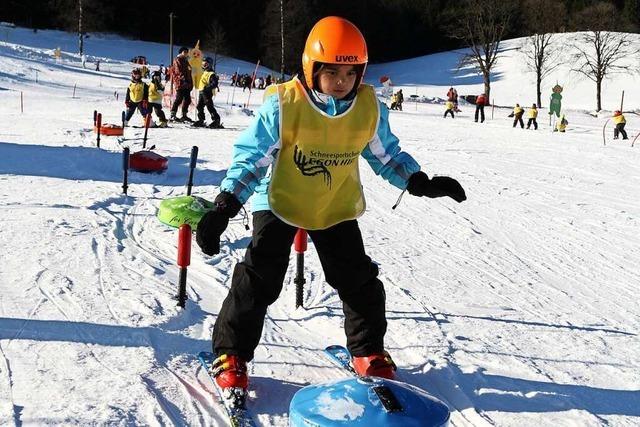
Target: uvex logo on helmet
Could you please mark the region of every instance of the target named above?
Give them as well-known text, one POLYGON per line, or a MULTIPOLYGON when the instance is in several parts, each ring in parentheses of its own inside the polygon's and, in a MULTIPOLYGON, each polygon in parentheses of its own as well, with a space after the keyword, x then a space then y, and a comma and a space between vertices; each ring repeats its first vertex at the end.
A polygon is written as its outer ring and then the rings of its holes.
POLYGON ((341 63, 345 62, 350 63, 358 63, 359 59, 357 55, 336 55, 336 63, 341 63))

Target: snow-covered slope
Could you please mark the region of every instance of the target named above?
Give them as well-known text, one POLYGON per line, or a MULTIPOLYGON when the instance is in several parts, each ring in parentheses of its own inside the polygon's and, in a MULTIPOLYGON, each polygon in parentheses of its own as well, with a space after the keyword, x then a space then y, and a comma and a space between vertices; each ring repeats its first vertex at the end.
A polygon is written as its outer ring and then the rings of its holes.
MULTIPOLYGON (((566 134, 552 133, 543 113, 539 131, 513 129, 506 109, 496 109, 485 124, 474 123, 470 106, 452 120, 442 118, 442 105, 405 102, 405 112, 391 112, 391 125, 403 144, 428 173, 455 176, 467 190, 468 200, 461 204, 442 199, 417 199, 406 194, 397 210, 391 210, 399 192, 376 176, 364 163, 361 169, 369 211, 359 220, 368 252, 380 266, 387 293, 388 332, 386 344, 400 368, 402 378, 433 393, 451 405, 455 426, 639 425, 640 421, 640 313, 636 294, 640 278, 640 146, 611 139, 611 124, 606 129, 607 145, 603 145, 603 119, 578 112, 591 109, 591 96, 582 84, 564 80, 570 125, 566 134)), ((224 416, 194 355, 210 348, 211 329, 228 288, 234 263, 241 259, 250 237, 239 220, 233 220, 223 238, 222 254, 204 257, 194 243, 188 282, 189 301, 186 310, 179 310, 173 297, 177 289, 177 233, 156 221, 155 211, 163 198, 184 194, 191 146, 200 147, 195 193, 212 199, 229 163, 233 141, 252 119, 230 104, 232 100, 257 108, 263 93, 234 91, 225 81, 216 102, 228 130, 216 131, 184 128, 150 129, 149 135, 158 152, 171 158, 169 170, 161 175, 130 174, 129 196, 121 194, 121 147, 140 148, 142 129, 128 127, 123 141, 103 136, 101 150, 95 147, 91 121, 94 108, 102 112, 106 121, 118 122, 131 64, 122 61, 139 54, 161 63, 168 47, 110 37, 87 39, 87 52, 107 64, 98 72, 81 67, 79 59, 67 52, 57 64, 50 53, 56 46, 71 52, 77 40, 69 33, 7 29, 9 43, 0 44, 0 425, 224 425, 224 416)), ((312 243, 307 254, 305 309, 295 309, 292 263, 280 298, 269 310, 261 344, 251 365, 251 405, 263 426, 286 426, 289 400, 301 386, 343 376, 320 354, 324 345, 343 342, 341 301, 325 282, 312 243)), ((450 53, 415 60, 370 67, 369 79, 384 73, 422 95, 443 95, 455 76, 444 73, 450 53)), ((505 55, 494 90, 505 105, 534 90, 528 81, 517 78, 518 58, 505 55)), ((637 80, 622 76, 614 82, 627 90, 624 104, 639 107, 637 80)), ((632 139, 640 130, 638 116, 627 114, 632 139)), ((243 63, 228 59, 230 73, 243 63)))

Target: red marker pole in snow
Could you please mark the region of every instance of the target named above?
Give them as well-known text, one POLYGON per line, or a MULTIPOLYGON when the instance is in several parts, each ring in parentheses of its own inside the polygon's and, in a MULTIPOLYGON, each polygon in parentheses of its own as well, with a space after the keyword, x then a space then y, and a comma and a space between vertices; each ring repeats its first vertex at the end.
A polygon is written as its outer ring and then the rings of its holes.
POLYGON ((296 275, 293 282, 296 284, 296 308, 303 307, 303 294, 305 281, 304 274, 304 253, 307 248, 307 232, 303 229, 298 229, 294 239, 294 249, 297 255, 296 271, 296 275))
POLYGON ((191 245, 191 241, 192 233, 191 228, 188 224, 184 224, 179 227, 178 252, 177 263, 180 268, 179 283, 178 306, 184 309, 187 298, 186 291, 187 269, 190 263, 191 245))
POLYGON ((97 115, 96 127, 97 133, 97 138, 96 143, 98 148, 100 148, 100 132, 102 121, 102 115, 103 114, 99 113, 97 115))

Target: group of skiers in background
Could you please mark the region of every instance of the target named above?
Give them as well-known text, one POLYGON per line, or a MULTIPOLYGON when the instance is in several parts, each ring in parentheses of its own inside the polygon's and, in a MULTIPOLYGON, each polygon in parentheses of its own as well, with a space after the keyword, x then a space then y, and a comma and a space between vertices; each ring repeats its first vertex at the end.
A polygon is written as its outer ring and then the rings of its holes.
MULTIPOLYGON (((477 96, 464 97, 475 103, 475 110, 474 121, 483 123, 485 121, 484 106, 488 105, 488 101, 484 93, 477 96)), ((447 94, 447 99, 445 106, 444 119, 449 115, 453 118, 455 117, 454 112, 459 112, 458 103, 458 95, 456 89, 451 87, 447 94)), ((613 121, 615 125, 614 132, 614 139, 618 139, 621 134, 623 139, 628 139, 626 131, 624 129, 626 125, 626 119, 620 110, 616 110, 613 115, 613 121)), ((534 130, 538 130, 538 124, 537 119, 539 110, 535 103, 527 109, 526 114, 527 120, 526 129, 530 129, 532 125, 534 130)), ((514 129, 518 124, 522 129, 526 128, 523 119, 526 110, 517 103, 508 117, 514 117, 513 124, 514 129)), ((552 131, 565 133, 568 123, 565 114, 560 114, 552 131)))
MULTIPOLYGON (((148 83, 141 81, 150 75, 146 66, 134 69, 131 74, 131 81, 127 89, 125 101, 126 110, 125 119, 125 127, 137 109, 144 117, 153 112, 158 118, 158 123, 151 126, 166 127, 168 121, 162 108, 163 93, 165 88, 164 82, 172 81, 175 92, 175 98, 171 107, 169 120, 177 122, 190 122, 196 127, 205 127, 205 107, 211 116, 210 128, 223 128, 220 117, 213 103, 215 91, 219 89, 219 77, 213 70, 213 60, 209 57, 204 58, 202 65, 203 72, 200 78, 200 90, 196 107, 197 120, 193 121, 187 114, 191 101, 191 92, 194 86, 191 69, 188 59, 189 48, 182 47, 170 68, 161 65, 159 69, 150 74, 152 80, 148 83), (182 116, 177 116, 179 108, 182 116)), ((253 77, 248 74, 240 74, 235 71, 231 77, 231 85, 251 90, 251 88, 264 89, 271 84, 281 82, 268 74, 264 77, 253 77)), ((458 106, 458 91, 451 86, 448 91, 445 106, 444 119, 449 115, 455 119, 455 113, 461 111, 458 106)), ((614 130, 614 139, 618 139, 621 133, 623 139, 628 139, 625 129, 626 120, 621 111, 617 110, 613 114, 614 130)), ((489 103, 484 93, 475 97, 475 110, 474 121, 483 123, 485 119, 484 107, 489 103)), ((535 103, 526 111, 527 119, 526 129, 538 129, 538 109, 535 103)), ((520 104, 516 104, 509 116, 514 118, 513 123, 514 129, 518 124, 523 130, 525 126, 523 119, 525 112, 520 104)), ((401 111, 404 98, 401 88, 391 96, 390 109, 401 111)), ((564 114, 561 114, 554 127, 554 131, 565 132, 568 122, 564 114)))
POLYGON ((236 70, 231 77, 231 85, 234 86, 243 88, 243 92, 247 89, 255 88, 260 90, 264 89, 277 81, 270 73, 263 77, 261 76, 255 76, 255 78, 249 74, 239 74, 236 70))
POLYGON ((162 76, 163 70, 168 77, 165 81, 171 80, 175 93, 175 99, 171 107, 169 120, 176 122, 190 122, 196 127, 205 127, 205 107, 211 116, 210 128, 223 128, 220 117, 215 108, 213 102, 215 91, 219 89, 219 77, 213 70, 213 60, 209 57, 204 58, 202 64, 202 72, 199 83, 200 90, 196 107, 197 115, 197 120, 193 121, 187 114, 191 101, 191 92, 194 86, 191 66, 188 60, 189 48, 181 47, 176 57, 169 72, 161 68, 151 74, 151 81, 148 83, 142 82, 143 72, 142 68, 134 68, 131 73, 131 81, 127 89, 125 100, 126 111, 124 125, 126 126, 137 109, 145 117, 153 111, 159 119, 158 127, 167 127, 167 120, 162 107, 162 100, 165 87, 162 76), (177 117, 178 109, 181 109, 181 116, 177 117))

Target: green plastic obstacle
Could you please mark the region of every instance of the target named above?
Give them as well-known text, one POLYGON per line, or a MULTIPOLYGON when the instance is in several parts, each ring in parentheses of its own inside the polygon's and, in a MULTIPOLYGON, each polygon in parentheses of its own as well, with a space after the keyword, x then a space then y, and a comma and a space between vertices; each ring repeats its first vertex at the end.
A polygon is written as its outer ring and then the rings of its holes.
POLYGON ((157 216, 162 223, 177 228, 184 224, 190 225, 193 230, 196 230, 202 216, 208 211, 214 208, 214 204, 208 200, 195 196, 181 196, 163 200, 160 204, 157 216))

